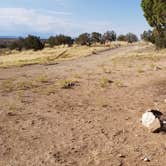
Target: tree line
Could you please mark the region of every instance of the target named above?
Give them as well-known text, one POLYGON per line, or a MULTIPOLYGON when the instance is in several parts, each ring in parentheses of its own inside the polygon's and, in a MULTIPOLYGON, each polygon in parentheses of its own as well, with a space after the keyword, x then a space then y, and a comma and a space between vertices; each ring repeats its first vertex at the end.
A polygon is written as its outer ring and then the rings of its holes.
POLYGON ((43 49, 46 45, 50 47, 58 46, 61 45, 65 45, 72 46, 73 44, 84 45, 90 46, 97 43, 101 44, 105 44, 109 42, 116 41, 125 41, 131 43, 136 42, 138 41, 138 37, 134 34, 133 33, 129 33, 125 35, 120 35, 118 36, 115 31, 108 31, 103 34, 99 33, 100 32, 85 33, 80 34, 78 37, 74 38, 73 38, 70 36, 59 34, 61 35, 52 36, 47 39, 48 40, 43 40, 36 36, 30 35, 24 38, 19 38, 9 44, 0 46, 1 48, 5 48, 6 47, 12 50, 14 50, 15 49, 20 51, 23 50, 33 49, 35 51, 43 49))
MULTIPOLYGON (((115 31, 108 31, 103 34, 99 33, 100 32, 84 33, 79 35, 78 37, 74 38, 62 34, 54 36, 49 37, 47 40, 42 40, 38 37, 36 36, 30 35, 27 37, 18 39, 13 42, 9 43, 0 42, 0 48, 10 48, 11 50, 15 49, 19 50, 23 50, 32 49, 36 51, 42 49, 47 45, 51 47, 57 46, 62 44, 65 45, 72 46, 74 43, 80 45, 85 45, 90 46, 96 43, 104 44, 108 42, 117 41, 125 41, 131 43, 138 41, 138 37, 134 34, 133 33, 129 33, 125 35, 122 34, 118 36, 117 35, 115 31)), ((166 0, 142 0, 141 6, 144 12, 144 15, 147 20, 149 24, 153 29, 152 30, 144 31, 142 35, 141 34, 141 39, 146 41, 151 42, 157 46, 157 48, 166 48, 166 0)))

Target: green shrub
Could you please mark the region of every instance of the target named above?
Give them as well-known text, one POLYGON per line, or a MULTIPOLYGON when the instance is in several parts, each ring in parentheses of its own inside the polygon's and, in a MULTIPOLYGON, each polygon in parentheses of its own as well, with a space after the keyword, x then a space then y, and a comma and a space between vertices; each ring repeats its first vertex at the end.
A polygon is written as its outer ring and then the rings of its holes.
POLYGON ((138 41, 138 37, 134 34, 132 33, 128 33, 126 36, 126 41, 130 43, 137 42, 138 41))
POLYGON ((127 41, 126 36, 122 34, 118 36, 117 40, 120 41, 127 41))
POLYGON ((50 47, 61 45, 67 45, 71 46, 72 45, 74 40, 69 36, 62 35, 58 35, 54 37, 52 36, 47 40, 47 44, 48 43, 50 47))
POLYGON ((103 41, 104 43, 107 42, 116 41, 117 37, 116 32, 114 31, 106 31, 108 32, 104 33, 103 37, 103 41))
POLYGON ((40 50, 44 48, 44 44, 41 42, 40 38, 35 36, 29 35, 28 37, 24 38, 20 38, 9 45, 9 48, 13 50, 14 49, 20 50, 25 49, 25 50, 32 49, 35 51, 40 50))
POLYGON ((87 33, 84 33, 80 35, 79 34, 78 39, 77 37, 75 42, 80 45, 86 45, 90 46, 92 44, 91 41, 91 35, 87 33))

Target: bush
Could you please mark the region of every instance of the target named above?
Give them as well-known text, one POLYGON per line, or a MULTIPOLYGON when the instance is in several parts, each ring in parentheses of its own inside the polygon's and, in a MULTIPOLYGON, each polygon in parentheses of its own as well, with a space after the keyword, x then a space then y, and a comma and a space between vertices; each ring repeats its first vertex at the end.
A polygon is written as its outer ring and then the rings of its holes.
POLYGON ((101 43, 102 41, 102 34, 101 34, 97 32, 93 32, 91 35, 91 39, 92 43, 101 43))
POLYGON ((132 33, 128 33, 126 36, 126 41, 130 43, 137 42, 138 41, 138 37, 134 34, 132 33))
POLYGON ((153 31, 149 30, 148 31, 144 31, 142 35, 141 33, 141 39, 145 41, 152 42, 154 42, 153 31))
POLYGON ((117 40, 120 41, 127 41, 126 36, 121 34, 121 35, 118 36, 117 40))
POLYGON ((33 49, 35 51, 40 50, 44 48, 44 44, 40 41, 40 38, 35 36, 30 35, 26 38, 20 38, 17 40, 13 42, 9 45, 9 48, 13 50, 14 49, 22 51, 21 50, 23 49, 27 50, 29 49, 33 49))
POLYGON ((103 37, 103 41, 104 43, 107 42, 116 41, 117 36, 115 32, 116 31, 106 31, 108 32, 104 33, 103 37))
POLYGON ((44 48, 44 44, 40 41, 40 38, 35 36, 29 35, 28 37, 23 40, 23 48, 26 49, 33 49, 35 51, 40 50, 44 48))
POLYGON ((50 47, 61 45, 67 45, 71 46, 72 45, 74 40, 69 36, 62 35, 58 35, 54 37, 52 36, 47 40, 47 44, 48 43, 50 47))
POLYGON ((142 35, 141 34, 141 39, 145 41, 148 41, 156 45, 157 48, 166 48, 166 30, 164 31, 159 32, 157 31, 159 30, 155 29, 152 31, 144 31, 142 35))
POLYGON ((0 44, 0 49, 5 48, 7 48, 7 44, 0 44))
POLYGON ((82 33, 84 34, 79 35, 79 37, 75 39, 77 40, 75 42, 80 45, 86 45, 90 46, 92 43, 91 42, 91 38, 90 34, 86 33, 82 33))
POLYGON ((54 47, 55 45, 55 39, 54 41, 55 37, 52 36, 48 38, 47 43, 48 43, 50 47, 54 47))
POLYGON ((24 41, 24 39, 22 38, 20 38, 15 41, 11 43, 10 43, 8 47, 10 48, 8 49, 14 50, 15 49, 21 51, 23 48, 24 43, 23 45, 24 41))

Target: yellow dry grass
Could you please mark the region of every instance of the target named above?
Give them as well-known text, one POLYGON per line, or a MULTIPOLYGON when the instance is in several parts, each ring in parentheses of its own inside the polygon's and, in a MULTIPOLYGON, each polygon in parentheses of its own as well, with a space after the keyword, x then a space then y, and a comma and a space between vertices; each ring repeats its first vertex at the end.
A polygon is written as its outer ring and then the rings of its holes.
POLYGON ((112 42, 112 43, 105 45, 97 45, 89 47, 87 46, 79 46, 75 45, 72 47, 63 46, 59 46, 52 48, 46 48, 40 51, 32 51, 34 50, 22 51, 21 52, 14 50, 15 51, 11 51, 7 50, 3 52, 5 53, 1 53, 0 58, 0 68, 4 68, 16 66, 22 66, 34 64, 45 64, 54 63, 60 60, 67 60, 81 57, 90 55, 95 54, 100 51, 102 51, 108 49, 116 48, 118 47, 127 45, 127 43, 123 42, 112 42))

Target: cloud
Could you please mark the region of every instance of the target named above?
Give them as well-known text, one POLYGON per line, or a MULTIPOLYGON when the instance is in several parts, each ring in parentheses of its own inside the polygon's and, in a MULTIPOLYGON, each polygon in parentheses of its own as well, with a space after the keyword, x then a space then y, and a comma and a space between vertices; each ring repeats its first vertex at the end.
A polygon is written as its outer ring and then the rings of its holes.
POLYGON ((38 10, 22 8, 1 8, 0 11, 0 31, 1 35, 2 33, 6 35, 23 35, 31 33, 33 34, 48 35, 52 35, 61 33, 65 34, 76 35, 83 32, 99 31, 101 32, 111 27, 111 23, 107 22, 108 21, 92 22, 88 21, 84 22, 78 20, 74 20, 71 13, 61 11, 59 12, 55 11, 43 10, 38 10))
POLYGON ((26 30, 42 33, 43 33, 55 30, 59 30, 62 28, 66 27, 68 23, 68 21, 66 17, 72 13, 59 12, 51 11, 42 11, 30 9, 20 8, 1 8, 0 11, 0 20, 1 24, 0 26, 0 30, 14 31, 18 31, 18 30, 22 31, 23 29, 22 30, 23 26, 26 30))

